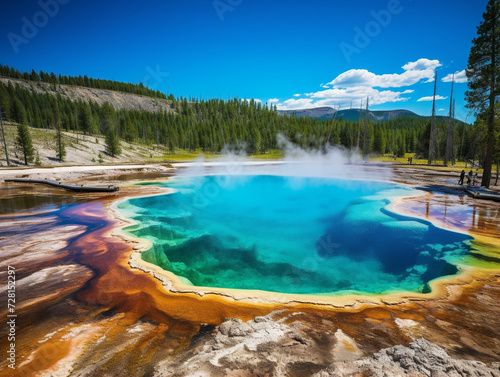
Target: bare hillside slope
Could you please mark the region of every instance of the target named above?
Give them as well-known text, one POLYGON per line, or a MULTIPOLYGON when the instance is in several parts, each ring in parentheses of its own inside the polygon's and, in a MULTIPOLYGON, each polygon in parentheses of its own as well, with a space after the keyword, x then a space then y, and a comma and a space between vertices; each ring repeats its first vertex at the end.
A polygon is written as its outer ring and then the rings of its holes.
POLYGON ((115 109, 121 109, 143 111, 156 112, 163 111, 172 112, 173 110, 170 106, 167 100, 154 98, 132 94, 100 89, 65 85, 56 85, 55 90, 53 85, 48 83, 28 81, 15 79, 0 77, 0 81, 6 85, 10 82, 14 85, 19 85, 31 91, 42 93, 48 93, 52 95, 60 95, 75 101, 80 100, 87 102, 94 102, 102 106, 106 102, 110 103, 115 109))

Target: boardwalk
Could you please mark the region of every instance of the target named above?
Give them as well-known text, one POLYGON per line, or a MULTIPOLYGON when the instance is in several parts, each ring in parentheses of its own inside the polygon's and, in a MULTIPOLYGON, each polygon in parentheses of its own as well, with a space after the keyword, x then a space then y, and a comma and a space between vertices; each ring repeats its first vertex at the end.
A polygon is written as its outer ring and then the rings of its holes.
POLYGON ((5 182, 30 183, 43 184, 64 189, 69 191, 94 193, 97 192, 114 192, 119 191, 119 187, 112 185, 105 187, 98 187, 70 184, 62 183, 64 182, 37 179, 19 178, 14 179, 5 179, 5 182))

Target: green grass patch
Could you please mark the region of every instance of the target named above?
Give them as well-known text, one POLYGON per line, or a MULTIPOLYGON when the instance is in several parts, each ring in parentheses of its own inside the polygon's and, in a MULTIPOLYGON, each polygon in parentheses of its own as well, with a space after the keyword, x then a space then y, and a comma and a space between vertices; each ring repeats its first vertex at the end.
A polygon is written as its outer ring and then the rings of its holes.
POLYGON ((273 150, 267 153, 251 155, 249 157, 253 159, 275 160, 281 159, 284 157, 284 153, 282 151, 278 150, 273 150))

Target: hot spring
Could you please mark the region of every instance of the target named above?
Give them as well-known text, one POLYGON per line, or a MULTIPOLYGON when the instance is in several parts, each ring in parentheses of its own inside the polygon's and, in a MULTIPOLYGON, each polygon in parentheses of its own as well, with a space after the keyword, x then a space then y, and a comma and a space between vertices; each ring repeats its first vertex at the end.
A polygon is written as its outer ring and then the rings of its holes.
POLYGON ((127 216, 135 220, 136 224, 125 229, 129 233, 151 241, 153 247, 141 255, 143 259, 175 274, 187 285, 300 294, 330 295, 349 294, 382 294, 406 291, 428 293, 430 280, 458 273, 457 263, 470 251, 472 237, 439 228, 429 222, 396 214, 385 208, 393 197, 415 195, 414 190, 392 183, 321 178, 306 178, 266 175, 214 175, 194 177, 179 177, 157 185, 174 189, 172 194, 130 199, 119 204, 118 208, 127 216))

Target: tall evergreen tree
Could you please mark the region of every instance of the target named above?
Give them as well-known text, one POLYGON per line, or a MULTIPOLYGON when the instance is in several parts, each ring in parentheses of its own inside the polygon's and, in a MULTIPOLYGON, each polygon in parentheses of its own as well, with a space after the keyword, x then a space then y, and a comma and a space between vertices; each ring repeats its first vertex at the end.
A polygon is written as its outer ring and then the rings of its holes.
POLYGON ((375 132, 374 133, 374 151, 382 155, 385 153, 386 145, 386 139, 385 134, 382 128, 383 127, 377 127, 375 132))
POLYGON ((106 150, 111 156, 115 157, 121 154, 121 150, 120 143, 115 127, 111 127, 106 134, 105 141, 106 146, 106 150))
POLYGON ((17 129, 16 147, 17 147, 19 151, 23 154, 25 165, 28 165, 28 163, 33 161, 34 157, 34 150, 30 133, 29 128, 26 122, 18 124, 17 129))
POLYGON ((473 43, 470 53, 466 73, 469 80, 468 84, 469 90, 465 93, 469 108, 473 109, 478 113, 487 113, 486 119, 487 123, 486 146, 484 162, 484 169, 481 186, 489 187, 490 183, 492 166, 495 148, 495 115, 496 117, 495 105, 497 98, 500 94, 500 20, 500 0, 489 0, 483 15, 483 19, 477 29, 477 37, 473 39, 473 43))
POLYGON ((12 104, 12 118, 15 122, 20 123, 26 123, 27 121, 27 117, 25 108, 22 102, 16 97, 13 101, 12 104))
POLYGON ((405 157, 406 149, 406 145, 404 137, 400 134, 398 138, 397 148, 396 153, 397 157, 405 157))
POLYGON ((56 133, 55 138, 56 144, 55 146, 57 158, 58 158, 60 162, 63 162, 65 158, 66 154, 65 145, 63 139, 62 129, 61 124, 59 121, 56 125, 56 133))
POLYGON ((89 134, 91 135, 95 133, 97 128, 90 108, 88 104, 84 103, 83 102, 82 107, 80 114, 80 118, 79 123, 84 133, 84 135, 89 134))

